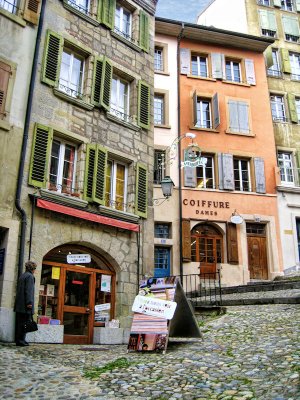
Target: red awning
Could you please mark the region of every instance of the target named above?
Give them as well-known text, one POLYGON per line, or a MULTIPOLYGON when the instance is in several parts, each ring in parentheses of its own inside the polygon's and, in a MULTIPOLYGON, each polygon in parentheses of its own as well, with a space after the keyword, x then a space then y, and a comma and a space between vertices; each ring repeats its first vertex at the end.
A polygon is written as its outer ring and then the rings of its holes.
POLYGON ((55 203, 50 202, 39 198, 37 201, 37 206, 41 208, 72 216, 78 218, 95 222, 100 224, 107 225, 123 229, 132 231, 137 232, 139 231, 139 224, 130 223, 123 221, 91 213, 81 210, 76 209, 55 203))

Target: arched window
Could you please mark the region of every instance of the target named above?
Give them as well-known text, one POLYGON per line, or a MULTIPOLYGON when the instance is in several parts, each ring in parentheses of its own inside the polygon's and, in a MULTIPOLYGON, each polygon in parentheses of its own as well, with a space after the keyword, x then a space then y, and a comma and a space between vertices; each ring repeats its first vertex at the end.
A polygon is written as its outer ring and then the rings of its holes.
POLYGON ((216 263, 221 263, 223 260, 223 238, 221 233, 214 226, 207 224, 199 224, 192 229, 191 234, 191 260, 195 262, 200 262, 202 266, 208 265, 216 266, 216 263))

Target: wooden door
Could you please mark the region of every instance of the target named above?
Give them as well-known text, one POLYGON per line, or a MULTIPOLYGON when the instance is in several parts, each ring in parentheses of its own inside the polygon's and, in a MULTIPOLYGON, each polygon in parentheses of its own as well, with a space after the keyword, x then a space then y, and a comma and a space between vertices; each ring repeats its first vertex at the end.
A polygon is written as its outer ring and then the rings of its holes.
POLYGON ((222 241, 221 237, 210 237, 203 236, 199 238, 199 242, 198 240, 199 245, 200 263, 200 277, 203 278, 207 277, 208 278, 214 278, 212 274, 216 274, 216 268, 217 262, 221 262, 222 248, 222 241))
POLYGON ((60 318, 64 327, 64 343, 69 344, 85 344, 92 343, 93 326, 94 318, 94 312, 93 307, 95 300, 95 273, 90 271, 84 271, 82 268, 70 267, 62 270, 62 274, 61 278, 62 282, 60 295, 62 300, 60 310, 60 318))
POLYGON ((250 279, 267 280, 268 278, 267 256, 266 255, 266 238, 262 236, 248 235, 247 239, 248 243, 248 259, 250 275, 250 279))

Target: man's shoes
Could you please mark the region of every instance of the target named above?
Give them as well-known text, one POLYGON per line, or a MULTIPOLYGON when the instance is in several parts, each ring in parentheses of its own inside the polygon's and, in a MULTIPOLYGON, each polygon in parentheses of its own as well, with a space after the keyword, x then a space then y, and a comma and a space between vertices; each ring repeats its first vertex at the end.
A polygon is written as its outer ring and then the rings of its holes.
POLYGON ((29 343, 25 341, 18 341, 17 343, 16 341, 16 346, 20 346, 24 347, 25 346, 29 346, 29 343))

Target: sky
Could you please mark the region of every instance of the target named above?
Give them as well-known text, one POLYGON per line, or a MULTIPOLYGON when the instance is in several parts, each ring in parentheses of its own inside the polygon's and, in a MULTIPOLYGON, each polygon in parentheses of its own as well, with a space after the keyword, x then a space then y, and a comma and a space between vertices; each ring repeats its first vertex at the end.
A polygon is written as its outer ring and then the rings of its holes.
POLYGON ((185 22, 196 23, 197 16, 204 7, 208 4, 210 0, 158 0, 156 15, 157 16, 170 19, 177 20, 185 22))

